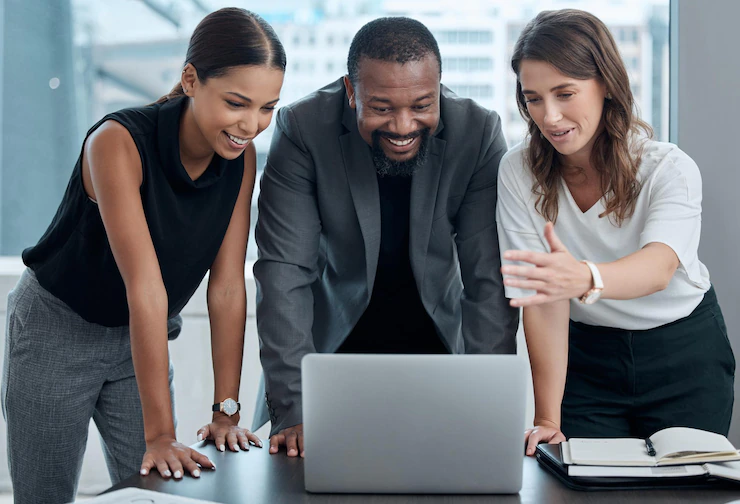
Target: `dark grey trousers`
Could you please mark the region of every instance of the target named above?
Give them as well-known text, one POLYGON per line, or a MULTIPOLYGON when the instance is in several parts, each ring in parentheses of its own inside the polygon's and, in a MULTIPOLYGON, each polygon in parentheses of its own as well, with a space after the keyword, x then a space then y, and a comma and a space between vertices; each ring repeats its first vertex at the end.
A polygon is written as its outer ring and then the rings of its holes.
MULTIPOLYGON (((8 460, 16 504, 66 503, 74 500, 87 440, 90 418, 94 420, 100 433, 110 477, 113 484, 138 472, 145 450, 145 442, 141 405, 133 367, 128 326, 110 328, 85 321, 60 300, 40 286, 32 270, 26 270, 8 297, 5 352, 2 381, 2 410, 7 423, 8 460)), ((178 335, 183 321, 178 315, 168 322, 170 340, 178 335)), ((170 362, 169 382, 174 414, 173 368, 170 362)))

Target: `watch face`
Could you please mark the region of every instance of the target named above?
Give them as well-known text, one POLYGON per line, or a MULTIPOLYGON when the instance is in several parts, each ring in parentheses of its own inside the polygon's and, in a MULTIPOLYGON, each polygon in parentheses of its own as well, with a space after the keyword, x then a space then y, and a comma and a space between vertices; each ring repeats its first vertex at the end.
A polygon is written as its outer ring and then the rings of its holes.
POLYGON ((232 399, 226 399, 223 403, 223 412, 228 415, 231 416, 238 412, 237 402, 232 399))

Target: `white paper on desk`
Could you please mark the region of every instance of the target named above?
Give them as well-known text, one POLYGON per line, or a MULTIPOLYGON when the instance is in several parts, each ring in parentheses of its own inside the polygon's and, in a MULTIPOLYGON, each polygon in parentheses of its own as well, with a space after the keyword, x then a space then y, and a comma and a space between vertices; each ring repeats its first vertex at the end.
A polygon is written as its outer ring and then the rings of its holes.
POLYGON ((740 481, 740 462, 724 462, 722 463, 707 463, 702 466, 706 469, 709 474, 716 477, 738 481, 740 481))
POLYGON ((584 466, 572 465, 568 467, 568 475, 580 477, 627 477, 664 478, 677 477, 700 476, 707 472, 703 466, 697 465, 664 466, 658 467, 648 467, 640 466, 628 467, 606 466, 584 466))
POLYGON ((561 459, 564 464, 568 466, 572 464, 572 460, 570 452, 570 447, 568 441, 564 441, 560 443, 561 453, 561 459))
POLYGON ((82 504, 182 504, 217 504, 211 501, 200 500, 194 499, 136 488, 126 488, 102 495, 89 500, 79 501, 82 504))

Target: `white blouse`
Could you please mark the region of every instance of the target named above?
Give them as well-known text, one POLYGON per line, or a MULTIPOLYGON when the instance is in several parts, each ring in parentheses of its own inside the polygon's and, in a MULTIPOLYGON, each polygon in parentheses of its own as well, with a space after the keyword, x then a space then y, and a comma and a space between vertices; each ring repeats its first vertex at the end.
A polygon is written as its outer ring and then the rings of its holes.
MULTIPOLYGON (((708 269, 699 261, 698 253, 701 225, 702 182, 698 167, 690 157, 673 144, 647 140, 638 174, 641 187, 634 214, 619 227, 607 216, 599 218, 605 207, 603 198, 585 212, 581 211, 562 178, 558 193, 558 215, 555 227, 556 234, 576 259, 586 259, 598 264, 615 261, 637 251, 651 242, 664 243, 673 249, 680 261, 680 265, 666 289, 644 297, 628 300, 602 299, 592 305, 583 305, 576 299, 571 300, 571 319, 588 324, 632 330, 651 329, 686 317, 698 306, 710 285, 708 269)), ((546 221, 535 209, 536 196, 532 192, 534 179, 525 163, 526 143, 520 143, 506 154, 500 164, 498 183, 497 223, 501 253, 513 249, 550 252, 543 232, 546 221)), ((506 286, 506 297, 511 298, 533 295, 533 291, 506 286)))

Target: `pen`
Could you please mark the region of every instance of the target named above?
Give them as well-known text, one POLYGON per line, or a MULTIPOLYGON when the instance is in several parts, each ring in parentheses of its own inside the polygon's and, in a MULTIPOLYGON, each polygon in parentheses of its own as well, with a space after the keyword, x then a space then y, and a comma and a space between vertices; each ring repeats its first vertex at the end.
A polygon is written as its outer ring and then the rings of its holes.
POLYGON ((646 446, 648 455, 652 456, 656 456, 656 452, 650 438, 646 438, 645 441, 646 446))

